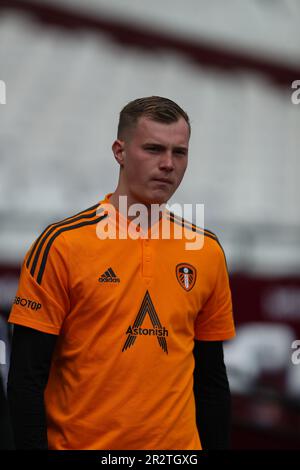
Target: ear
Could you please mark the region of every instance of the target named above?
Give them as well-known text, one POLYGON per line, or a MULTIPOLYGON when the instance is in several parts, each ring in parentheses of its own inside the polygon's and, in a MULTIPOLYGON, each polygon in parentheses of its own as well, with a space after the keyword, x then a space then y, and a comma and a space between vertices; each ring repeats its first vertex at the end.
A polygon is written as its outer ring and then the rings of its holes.
POLYGON ((125 147, 125 142, 121 140, 118 139, 114 141, 114 142, 112 145, 112 150, 115 158, 121 167, 124 166, 125 147))

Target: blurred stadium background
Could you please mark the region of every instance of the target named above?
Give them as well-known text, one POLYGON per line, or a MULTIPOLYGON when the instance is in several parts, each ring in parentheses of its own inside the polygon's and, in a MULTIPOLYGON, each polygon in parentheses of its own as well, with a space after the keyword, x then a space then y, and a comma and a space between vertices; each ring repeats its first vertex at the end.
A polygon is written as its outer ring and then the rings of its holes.
POLYGON ((300 188, 300 106, 292 102, 292 82, 300 78, 300 2, 296 0, 157 0, 136 2, 128 0, 38 0, 34 1, 0 0, 0 78, 6 85, 6 104, 0 104, 0 269, 1 405, 1 448, 11 448, 12 444, 4 393, 9 361, 11 331, 6 321, 16 289, 21 262, 28 247, 45 226, 93 204, 116 187, 118 170, 111 151, 111 143, 115 137, 119 110, 132 98, 151 95, 166 96, 178 102, 190 115, 192 127, 189 167, 182 185, 170 202, 205 203, 205 226, 217 233, 227 255, 238 337, 226 345, 225 356, 233 397, 233 422, 232 445, 233 449, 248 448, 300 448, 300 365, 292 363, 292 342, 300 338, 300 188))

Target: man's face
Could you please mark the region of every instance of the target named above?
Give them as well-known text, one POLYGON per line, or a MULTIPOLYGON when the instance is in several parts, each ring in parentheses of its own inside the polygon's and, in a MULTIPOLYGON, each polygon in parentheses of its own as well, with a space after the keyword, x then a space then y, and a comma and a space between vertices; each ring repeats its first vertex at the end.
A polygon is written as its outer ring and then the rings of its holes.
POLYGON ((165 203, 169 200, 180 184, 185 172, 188 160, 189 128, 183 117, 176 122, 168 124, 157 122, 146 117, 141 117, 136 126, 129 134, 128 138, 124 141, 119 141, 123 146, 122 189, 125 191, 132 203, 139 202, 146 204, 156 203, 160 204, 165 203))

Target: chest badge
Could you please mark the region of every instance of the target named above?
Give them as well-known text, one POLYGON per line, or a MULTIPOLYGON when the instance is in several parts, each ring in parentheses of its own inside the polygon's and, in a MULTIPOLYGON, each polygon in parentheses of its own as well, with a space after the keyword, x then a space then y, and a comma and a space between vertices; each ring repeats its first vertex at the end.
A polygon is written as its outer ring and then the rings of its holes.
POLYGON ((196 269, 191 265, 187 263, 181 263, 176 266, 176 276, 179 283, 184 290, 189 291, 192 289, 195 283, 196 279, 196 269))

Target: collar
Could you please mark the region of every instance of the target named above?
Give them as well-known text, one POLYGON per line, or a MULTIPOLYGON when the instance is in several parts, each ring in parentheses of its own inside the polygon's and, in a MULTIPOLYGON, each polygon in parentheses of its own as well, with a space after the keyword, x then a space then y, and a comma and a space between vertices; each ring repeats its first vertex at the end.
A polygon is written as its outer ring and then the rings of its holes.
POLYGON ((124 232, 128 231, 129 236, 137 237, 137 234, 141 234, 138 237, 146 239, 151 238, 159 238, 160 229, 163 220, 169 212, 166 208, 164 210, 161 215, 161 218, 150 227, 149 226, 147 231, 143 231, 139 223, 138 222, 138 218, 132 220, 129 219, 121 212, 110 203, 110 198, 113 193, 107 193, 103 199, 99 202, 100 206, 103 206, 104 214, 109 215, 106 219, 106 225, 110 225, 110 229, 124 232))

